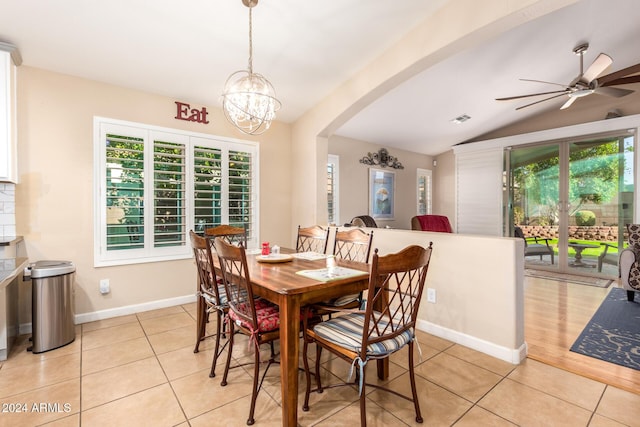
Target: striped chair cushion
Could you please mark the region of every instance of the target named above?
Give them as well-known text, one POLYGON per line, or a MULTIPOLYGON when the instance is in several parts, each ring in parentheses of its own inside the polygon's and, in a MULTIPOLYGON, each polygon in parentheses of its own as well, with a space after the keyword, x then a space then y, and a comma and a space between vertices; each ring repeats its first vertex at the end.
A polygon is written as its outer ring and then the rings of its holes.
POLYGON ((220 302, 216 301, 216 299, 212 291, 212 294, 202 293, 201 294, 204 299, 208 305, 213 306, 219 306, 223 307, 227 305, 227 298, 225 288, 223 284, 218 284, 218 292, 220 296, 220 302))
POLYGON ((332 299, 324 302, 323 304, 337 307, 341 307, 356 301, 358 301, 359 297, 359 294, 349 294, 351 295, 347 295, 332 299))
MULTIPOLYGON (((350 313, 320 323, 313 328, 314 332, 320 337, 349 350, 356 352, 361 350, 362 337, 364 325, 364 314, 358 313, 350 313)), ((391 339, 388 339, 377 343, 369 344, 367 348, 367 355, 374 356, 379 356, 392 353, 398 350, 410 342, 414 337, 414 331, 411 329, 391 339)), ((383 328, 383 322, 379 324, 383 328)))
MULTIPOLYGON (((279 311, 278 306, 258 297, 254 302, 255 306, 257 321, 257 332, 269 332, 278 329, 280 324, 279 311)), ((229 317, 237 324, 241 325, 241 326, 253 331, 253 328, 236 314, 234 310, 229 310, 229 317)))

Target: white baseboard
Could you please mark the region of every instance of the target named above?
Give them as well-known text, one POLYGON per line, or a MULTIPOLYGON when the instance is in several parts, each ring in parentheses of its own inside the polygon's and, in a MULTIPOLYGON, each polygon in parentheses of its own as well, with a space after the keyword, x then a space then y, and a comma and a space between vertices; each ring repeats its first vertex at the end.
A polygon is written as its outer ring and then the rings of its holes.
MULTIPOLYGON (((80 324, 100 320, 152 310, 196 302, 196 295, 187 295, 184 296, 148 302, 139 304, 120 307, 92 312, 77 314, 74 317, 74 324, 80 324)), ((32 323, 19 324, 19 334, 32 334, 32 323)))
POLYGON ((527 357, 527 345, 525 341, 519 348, 513 349, 508 348, 453 330, 435 324, 424 320, 417 320, 417 329, 475 350, 479 351, 488 355, 513 364, 519 364, 527 357))
POLYGON ((79 314, 75 314, 75 324, 79 324, 116 317, 168 307, 196 302, 196 298, 195 294, 184 296, 147 302, 139 304, 125 306, 109 309, 79 314))

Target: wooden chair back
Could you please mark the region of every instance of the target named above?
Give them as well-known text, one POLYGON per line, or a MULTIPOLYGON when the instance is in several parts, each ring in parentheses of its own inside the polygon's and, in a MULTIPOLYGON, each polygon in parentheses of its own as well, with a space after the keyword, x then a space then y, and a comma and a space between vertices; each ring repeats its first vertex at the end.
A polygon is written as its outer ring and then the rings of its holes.
POLYGON ((320 226, 316 225, 310 227, 302 228, 298 225, 298 231, 296 245, 296 252, 316 252, 324 254, 326 252, 328 241, 329 228, 325 229, 320 226))
POLYGON ((246 257, 245 247, 232 245, 223 237, 216 237, 214 243, 218 256, 222 278, 227 295, 229 309, 234 311, 237 316, 248 326, 248 329, 257 330, 257 319, 254 300, 246 257))
POLYGON ((387 340, 399 335, 415 326, 431 255, 432 251, 432 244, 427 248, 415 245, 408 246, 400 252, 383 256, 379 256, 376 249, 372 258, 368 294, 368 299, 365 314, 364 325, 370 325, 363 330, 362 357, 365 358, 368 345, 387 340))
POLYGON ((372 230, 369 234, 361 229, 351 229, 353 230, 342 231, 338 230, 336 233, 334 242, 333 255, 341 259, 367 263, 369 258, 373 234, 372 230))
POLYGON ((205 229, 205 236, 211 239, 212 243, 216 237, 223 237, 226 242, 237 245, 242 244, 246 249, 247 245, 247 237, 246 230, 241 227, 235 227, 227 224, 223 224, 215 227, 205 229))
POLYGON ((192 229, 189 233, 191 245, 193 249, 196 266, 198 275, 199 291, 209 297, 208 300, 212 301, 221 302, 215 270, 213 266, 213 261, 211 248, 206 238, 198 236, 192 229))

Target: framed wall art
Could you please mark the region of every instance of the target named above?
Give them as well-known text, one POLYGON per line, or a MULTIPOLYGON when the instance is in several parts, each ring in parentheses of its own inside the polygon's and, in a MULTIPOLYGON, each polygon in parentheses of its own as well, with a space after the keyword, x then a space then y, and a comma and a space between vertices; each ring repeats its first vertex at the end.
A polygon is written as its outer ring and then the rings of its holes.
POLYGON ((394 219, 395 184, 395 172, 371 168, 369 171, 369 215, 374 218, 383 219, 394 219))

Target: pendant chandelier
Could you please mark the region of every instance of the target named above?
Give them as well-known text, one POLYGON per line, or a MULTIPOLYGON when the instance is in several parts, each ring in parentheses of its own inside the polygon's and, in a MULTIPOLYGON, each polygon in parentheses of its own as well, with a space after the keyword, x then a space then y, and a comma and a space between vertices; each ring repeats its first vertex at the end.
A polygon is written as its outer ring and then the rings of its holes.
POLYGON ((254 135, 262 134, 270 127, 271 121, 275 119, 275 112, 280 109, 281 103, 275 98, 275 91, 271 83, 263 76, 253 72, 252 59, 252 8, 258 4, 258 0, 242 0, 243 4, 249 8, 249 51, 248 70, 237 71, 230 75, 225 84, 222 102, 224 113, 228 120, 241 131, 247 134, 254 135))

